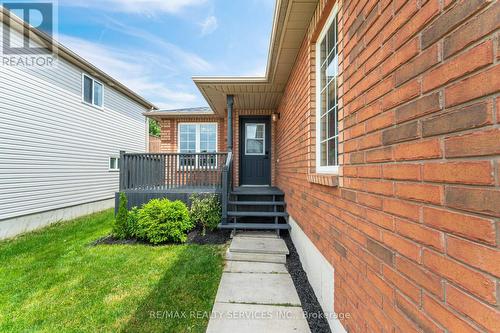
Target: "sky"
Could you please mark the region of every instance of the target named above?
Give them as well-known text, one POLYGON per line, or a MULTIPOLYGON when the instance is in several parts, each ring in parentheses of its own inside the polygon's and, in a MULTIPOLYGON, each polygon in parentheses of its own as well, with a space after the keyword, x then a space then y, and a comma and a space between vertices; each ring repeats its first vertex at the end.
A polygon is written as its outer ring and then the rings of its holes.
POLYGON ((248 76, 264 76, 266 68, 275 0, 58 0, 58 38, 61 43, 162 109, 170 109, 203 106, 207 104, 192 81, 191 76, 237 75, 248 76))

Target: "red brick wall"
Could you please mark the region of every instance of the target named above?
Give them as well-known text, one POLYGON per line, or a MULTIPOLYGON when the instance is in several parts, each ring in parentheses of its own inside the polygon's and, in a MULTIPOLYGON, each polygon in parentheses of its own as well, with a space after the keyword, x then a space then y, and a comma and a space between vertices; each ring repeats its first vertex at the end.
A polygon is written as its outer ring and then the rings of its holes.
POLYGON ((351 332, 445 332, 500 332, 500 264, 499 241, 500 195, 500 87, 499 44, 500 4, 495 0, 364 0, 340 1, 340 24, 342 43, 340 58, 341 134, 339 187, 334 187, 317 184, 329 182, 315 176, 315 77, 314 56, 315 39, 335 1, 320 2, 288 83, 279 111, 282 115, 276 129, 276 182, 286 193, 289 213, 335 268, 335 311, 351 315, 341 323, 351 332))
POLYGON ((199 123, 206 122, 218 124, 218 134, 217 143, 219 152, 226 152, 227 141, 226 131, 227 133, 226 120, 218 117, 209 117, 206 116, 202 117, 169 118, 165 118, 160 120, 161 134, 161 152, 178 152, 178 123, 199 123))

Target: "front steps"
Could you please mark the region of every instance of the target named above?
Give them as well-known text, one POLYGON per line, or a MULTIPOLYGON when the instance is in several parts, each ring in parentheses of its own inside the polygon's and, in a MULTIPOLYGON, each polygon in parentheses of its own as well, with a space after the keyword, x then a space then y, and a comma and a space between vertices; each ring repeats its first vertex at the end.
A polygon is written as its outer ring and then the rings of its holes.
POLYGON ((238 234, 234 237, 226 254, 226 259, 229 261, 252 262, 282 264, 286 263, 286 256, 290 253, 283 239, 279 238, 275 234, 267 232, 262 232, 260 233, 253 233, 249 235, 242 234, 238 234))
POLYGON ((239 187, 234 189, 230 194, 230 199, 228 203, 228 221, 219 225, 220 229, 247 230, 275 230, 278 235, 280 230, 289 230, 290 228, 288 221, 289 216, 286 211, 286 203, 284 199, 284 192, 275 187, 239 187))

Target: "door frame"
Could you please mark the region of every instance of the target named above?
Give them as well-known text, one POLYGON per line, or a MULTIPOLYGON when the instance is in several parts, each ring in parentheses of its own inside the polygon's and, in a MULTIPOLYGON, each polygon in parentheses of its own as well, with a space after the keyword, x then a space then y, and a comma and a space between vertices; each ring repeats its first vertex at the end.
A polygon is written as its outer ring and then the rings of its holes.
POLYGON ((268 187, 272 186, 272 167, 273 169, 272 160, 272 125, 271 116, 253 115, 248 116, 239 116, 239 124, 238 128, 239 132, 239 150, 238 148, 239 155, 239 159, 238 176, 240 186, 257 187, 268 187), (244 125, 246 121, 250 121, 261 122, 266 123, 265 136, 265 144, 264 149, 269 148, 268 158, 269 160, 269 166, 267 184, 260 185, 244 184, 242 182, 242 177, 243 159, 245 152, 245 132, 244 125))

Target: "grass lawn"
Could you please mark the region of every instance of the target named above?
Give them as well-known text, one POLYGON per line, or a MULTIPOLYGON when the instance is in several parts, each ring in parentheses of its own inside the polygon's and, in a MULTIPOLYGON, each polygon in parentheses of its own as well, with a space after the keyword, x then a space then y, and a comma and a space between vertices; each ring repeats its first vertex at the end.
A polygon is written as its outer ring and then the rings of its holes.
POLYGON ((0 242, 0 332, 176 332, 204 332, 208 321, 207 313, 211 310, 222 272, 223 258, 223 246, 175 245, 153 247, 144 245, 108 245, 90 246, 91 242, 109 233, 114 217, 110 210, 60 224, 5 242, 0 242), (202 312, 194 316, 189 315, 194 311, 202 312), (168 312, 174 314, 174 318, 167 316, 168 312))

